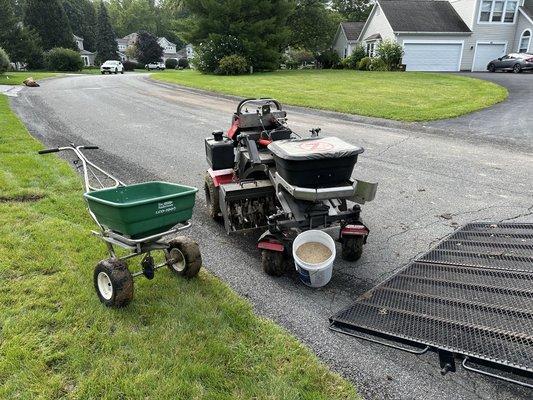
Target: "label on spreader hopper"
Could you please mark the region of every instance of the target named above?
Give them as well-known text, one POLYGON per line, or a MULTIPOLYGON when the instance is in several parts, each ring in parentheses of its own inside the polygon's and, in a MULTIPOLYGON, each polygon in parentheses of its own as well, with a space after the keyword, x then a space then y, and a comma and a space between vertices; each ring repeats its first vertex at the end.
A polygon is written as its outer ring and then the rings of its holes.
POLYGON ((168 201, 164 202, 158 203, 158 210, 154 213, 159 214, 169 213, 171 212, 176 211, 176 208, 173 202, 174 201, 168 201))

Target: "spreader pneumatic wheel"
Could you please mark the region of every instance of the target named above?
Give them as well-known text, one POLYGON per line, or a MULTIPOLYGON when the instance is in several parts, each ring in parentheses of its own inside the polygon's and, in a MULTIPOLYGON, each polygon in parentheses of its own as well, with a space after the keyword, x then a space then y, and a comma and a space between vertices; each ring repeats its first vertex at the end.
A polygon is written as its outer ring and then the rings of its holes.
POLYGON ((212 219, 219 220, 221 213, 219 201, 219 194, 218 190, 215 186, 214 182, 211 176, 207 173, 205 176, 204 191, 205 191, 206 203, 208 213, 212 219))
POLYGON ((93 277, 95 289, 100 300, 105 306, 118 308, 126 306, 132 300, 134 291, 133 278, 125 262, 121 260, 107 259, 99 262, 95 268, 93 277))
POLYGON ((261 260, 263 269, 266 274, 277 277, 281 276, 285 273, 286 267, 284 260, 284 257, 282 252, 264 249, 263 249, 261 254, 262 254, 261 260))
POLYGON ((344 260, 353 262, 358 260, 362 257, 364 241, 365 240, 364 236, 346 236, 341 239, 342 253, 342 257, 344 260))
POLYGON ((165 253, 166 259, 170 270, 177 275, 189 278, 195 277, 200 271, 202 264, 202 259, 198 244, 190 238, 183 236, 179 236, 169 242, 169 246, 165 253))

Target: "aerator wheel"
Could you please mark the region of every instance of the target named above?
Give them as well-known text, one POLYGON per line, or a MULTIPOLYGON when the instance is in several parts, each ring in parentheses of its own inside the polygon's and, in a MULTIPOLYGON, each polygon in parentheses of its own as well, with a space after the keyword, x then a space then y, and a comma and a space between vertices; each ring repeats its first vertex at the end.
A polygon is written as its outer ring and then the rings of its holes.
POLYGON ((120 308, 125 306, 132 300, 134 291, 133 278, 124 261, 119 260, 107 259, 99 262, 94 270, 93 280, 95 289, 101 302, 108 307, 120 308))
POLYGON ((344 260, 353 262, 358 260, 362 257, 364 241, 364 236, 344 236, 341 241, 342 249, 342 257, 344 260))
POLYGON ((213 180, 209 174, 206 174, 204 188, 208 213, 212 219, 219 220, 221 211, 220 209, 218 188, 216 188, 213 180))
POLYGON ((271 276, 275 276, 277 277, 282 276, 285 272, 285 266, 283 254, 284 253, 275 251, 263 249, 262 252, 262 267, 265 273, 271 276))
POLYGON ((178 276, 183 276, 189 278, 195 277, 200 271, 202 264, 202 259, 198 244, 190 238, 183 236, 179 236, 169 242, 169 246, 165 253, 165 254, 169 269, 178 276))

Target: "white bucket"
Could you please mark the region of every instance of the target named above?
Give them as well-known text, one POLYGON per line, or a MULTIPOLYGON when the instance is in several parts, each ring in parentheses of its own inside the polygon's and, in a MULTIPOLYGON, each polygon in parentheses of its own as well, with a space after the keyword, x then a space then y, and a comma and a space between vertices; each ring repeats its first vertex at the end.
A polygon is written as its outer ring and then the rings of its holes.
POLYGON ((293 243, 293 254, 296 270, 298 271, 301 281, 308 286, 313 287, 320 287, 324 286, 331 280, 333 265, 336 255, 336 250, 334 240, 325 232, 317 230, 310 230, 302 233, 297 236, 293 243), (328 247, 332 254, 326 261, 318 264, 313 264, 307 263, 300 259, 296 253, 298 248, 303 244, 309 242, 318 242, 328 247))

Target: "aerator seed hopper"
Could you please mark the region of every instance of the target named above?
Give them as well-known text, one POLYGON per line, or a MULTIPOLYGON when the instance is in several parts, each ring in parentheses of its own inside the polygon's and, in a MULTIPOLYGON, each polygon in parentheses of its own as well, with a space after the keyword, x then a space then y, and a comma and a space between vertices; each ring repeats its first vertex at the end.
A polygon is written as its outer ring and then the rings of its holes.
POLYGON ((225 135, 221 130, 213 132, 213 137, 205 139, 205 149, 209 168, 205 177, 205 191, 208 209, 212 218, 222 221, 228 234, 264 230, 258 241, 258 247, 262 252, 262 267, 267 274, 278 276, 285 272, 284 259, 291 256, 293 239, 301 232, 312 229, 339 228, 338 239, 342 245, 342 255, 345 260, 355 261, 360 258, 369 233, 361 218, 361 205, 374 199, 378 184, 351 179, 351 176, 359 155, 365 151, 336 137, 322 137, 319 129, 312 129, 309 137, 300 137, 287 126, 286 113, 279 102, 273 99, 246 99, 240 102, 232 119, 232 125, 225 135))

